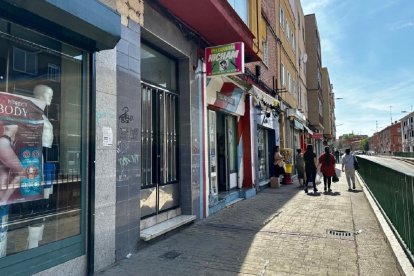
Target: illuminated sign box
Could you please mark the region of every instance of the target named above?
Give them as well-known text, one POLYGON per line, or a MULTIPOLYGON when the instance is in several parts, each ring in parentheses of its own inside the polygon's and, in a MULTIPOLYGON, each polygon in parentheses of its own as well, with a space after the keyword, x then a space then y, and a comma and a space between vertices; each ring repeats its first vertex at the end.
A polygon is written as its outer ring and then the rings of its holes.
POLYGON ((222 45, 211 47, 206 48, 205 50, 206 72, 207 76, 218 76, 229 75, 244 74, 244 42, 236 42, 230 44, 222 45))

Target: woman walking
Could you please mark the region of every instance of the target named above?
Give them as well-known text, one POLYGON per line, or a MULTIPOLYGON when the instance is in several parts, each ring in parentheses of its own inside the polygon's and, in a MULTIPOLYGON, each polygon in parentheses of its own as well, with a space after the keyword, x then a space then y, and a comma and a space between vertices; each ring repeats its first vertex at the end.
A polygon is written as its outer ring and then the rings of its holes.
POLYGON ((304 178, 305 170, 304 172, 305 164, 305 163, 303 155, 301 152, 301 148, 297 149, 297 154, 295 158, 295 163, 297 171, 298 177, 298 179, 300 187, 303 187, 304 185, 304 178))
POLYGON ((329 147, 325 147, 325 153, 320 156, 319 158, 319 162, 321 167, 320 169, 323 175, 324 181, 324 192, 328 192, 327 191, 331 192, 331 184, 332 178, 335 174, 335 156, 330 153, 330 149, 329 147))
POLYGON ((276 185, 279 186, 279 177, 285 173, 283 165, 284 165, 283 158, 283 156, 281 155, 279 146, 275 146, 274 151, 274 171, 273 175, 276 179, 277 181, 276 185))
POLYGON ((306 151, 304 155, 305 165, 305 179, 306 177, 305 186, 305 190, 304 188, 305 193, 308 193, 308 183, 311 182, 313 183, 314 191, 314 193, 318 191, 316 187, 315 178, 316 180, 316 173, 318 165, 318 161, 316 155, 313 151, 313 146, 311 145, 307 145, 307 147, 306 151))

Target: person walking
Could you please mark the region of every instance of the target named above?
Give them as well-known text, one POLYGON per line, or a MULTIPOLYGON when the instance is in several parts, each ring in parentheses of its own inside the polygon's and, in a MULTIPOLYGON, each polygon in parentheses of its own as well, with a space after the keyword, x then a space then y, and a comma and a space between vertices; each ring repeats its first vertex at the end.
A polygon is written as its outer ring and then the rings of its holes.
POLYGON ((355 184, 355 166, 354 168, 355 157, 350 153, 350 149, 346 149, 345 152, 345 153, 342 158, 342 172, 345 172, 346 177, 348 185, 348 191, 352 191, 351 186, 351 180, 352 182, 352 188, 355 189, 356 189, 355 184))
POLYGON ((283 158, 283 156, 281 155, 279 146, 275 146, 274 149, 274 160, 273 164, 274 170, 273 176, 275 177, 277 182, 275 186, 279 186, 280 185, 279 181, 279 177, 285 173, 283 165, 284 165, 283 158))
POLYGON ((300 187, 303 187, 304 185, 304 179, 305 167, 305 163, 303 155, 301 152, 301 148, 297 149, 297 153, 295 159, 295 164, 298 176, 300 187))
POLYGON ((330 153, 330 149, 329 147, 325 147, 325 153, 320 156, 319 159, 320 169, 323 175, 324 187, 324 192, 331 192, 331 186, 332 178, 335 174, 335 157, 330 153))
POLYGON ((335 159, 337 164, 338 163, 339 165, 340 161, 340 153, 338 149, 336 149, 334 153, 335 155, 335 159))
POLYGON ((315 192, 317 192, 316 183, 315 184, 316 178, 316 173, 318 165, 318 161, 316 155, 313 151, 313 146, 311 145, 307 145, 307 147, 306 151, 304 155, 305 167, 305 190, 304 188, 305 193, 308 193, 308 183, 311 182, 313 183, 314 191, 315 192))

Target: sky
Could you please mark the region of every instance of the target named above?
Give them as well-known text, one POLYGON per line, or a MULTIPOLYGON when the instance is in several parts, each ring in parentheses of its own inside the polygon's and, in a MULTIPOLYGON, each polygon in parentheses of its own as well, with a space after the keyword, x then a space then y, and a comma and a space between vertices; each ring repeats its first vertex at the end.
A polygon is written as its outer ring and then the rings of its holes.
POLYGON ((376 131, 380 131, 390 125, 392 121, 399 120, 409 114, 402 111, 409 112, 414 111, 414 0, 301 0, 303 10, 305 14, 315 14, 321 39, 322 61, 322 66, 328 68, 333 90, 337 99, 335 111, 337 130, 337 137, 348 133, 371 135, 376 131))

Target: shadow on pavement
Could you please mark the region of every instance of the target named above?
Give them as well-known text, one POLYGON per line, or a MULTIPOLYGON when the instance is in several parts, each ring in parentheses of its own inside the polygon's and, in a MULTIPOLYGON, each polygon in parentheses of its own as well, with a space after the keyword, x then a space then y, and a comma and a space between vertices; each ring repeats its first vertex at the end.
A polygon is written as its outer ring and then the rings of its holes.
POLYGON ((330 196, 339 196, 342 194, 339 192, 326 192, 323 194, 330 196))

